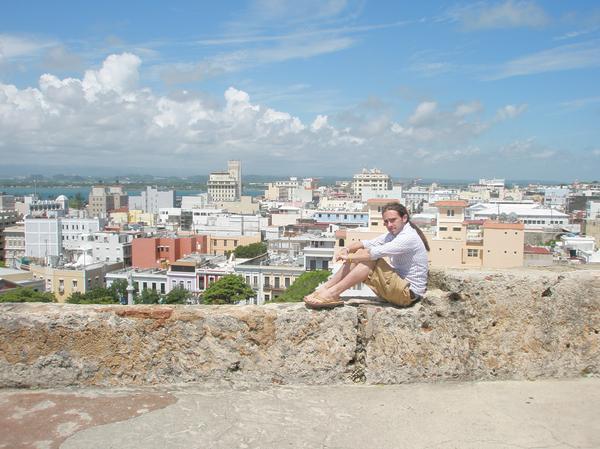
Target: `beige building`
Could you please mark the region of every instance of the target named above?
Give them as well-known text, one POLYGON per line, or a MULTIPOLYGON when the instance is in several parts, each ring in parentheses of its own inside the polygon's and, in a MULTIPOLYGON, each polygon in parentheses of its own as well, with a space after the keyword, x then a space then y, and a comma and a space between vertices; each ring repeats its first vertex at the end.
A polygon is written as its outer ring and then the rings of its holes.
POLYGON ((3 232, 4 242, 4 257, 6 266, 11 267, 16 266, 18 261, 25 256, 25 229, 24 225, 6 227, 3 232))
POLYGON ((210 173, 207 186, 209 200, 215 202, 226 202, 237 201, 240 199, 242 192, 241 167, 241 161, 231 160, 228 163, 228 172, 216 172, 210 173))
POLYGON ((382 210, 385 205, 389 203, 399 203, 399 199, 390 199, 375 198, 367 200, 367 207, 369 214, 369 231, 373 232, 377 232, 379 234, 387 232, 387 228, 383 225, 382 210))
POLYGON ((214 202, 214 207, 233 214, 254 215, 258 213, 260 206, 258 202, 254 202, 252 196, 241 196, 238 201, 220 201, 214 202))
POLYGON ((360 198, 364 187, 369 187, 373 190, 377 191, 390 190, 392 187, 392 182, 390 176, 381 172, 379 169, 364 169, 359 173, 354 175, 352 186, 354 196, 360 198))
POLYGON ((0 262, 4 262, 5 252, 5 238, 4 229, 15 226, 17 222, 18 217, 18 213, 14 210, 0 210, 0 262))
POLYGON ((74 268, 64 267, 56 268, 49 266, 31 265, 30 269, 33 274, 33 279, 45 280, 45 290, 54 293, 58 302, 66 302, 70 295, 76 292, 85 293, 94 288, 105 286, 105 275, 109 272, 121 269, 124 265, 121 263, 115 263, 109 264, 97 263, 74 268))
POLYGON ((233 251, 239 246, 245 246, 253 243, 257 243, 261 241, 261 235, 251 236, 223 236, 211 235, 208 239, 208 253, 214 255, 224 255, 229 252, 233 251))
POLYGON ((465 221, 464 213, 467 203, 463 201, 440 201, 435 204, 438 209, 437 220, 437 232, 435 236, 429 236, 430 251, 429 255, 431 267, 466 267, 503 268, 524 266, 524 225, 520 223, 502 223, 489 220, 475 220, 465 221))

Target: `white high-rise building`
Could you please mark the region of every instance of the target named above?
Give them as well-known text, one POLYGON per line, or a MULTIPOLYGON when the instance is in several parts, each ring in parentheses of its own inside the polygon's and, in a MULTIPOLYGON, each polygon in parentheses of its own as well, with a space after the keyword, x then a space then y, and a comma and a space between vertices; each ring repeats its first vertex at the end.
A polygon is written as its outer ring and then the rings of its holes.
POLYGON ((140 196, 129 196, 129 210, 141 210, 146 213, 158 214, 161 208, 172 208, 175 204, 175 190, 160 191, 156 188, 149 186, 147 186, 145 191, 142 191, 140 196))
POLYGON ((362 192, 364 187, 369 187, 373 190, 380 191, 392 189, 392 182, 390 176, 381 172, 379 169, 363 169, 361 172, 353 176, 353 194, 357 197, 362 197, 362 192))
POLYGON ((214 202, 223 201, 239 201, 241 196, 242 190, 241 167, 241 162, 236 160, 230 160, 228 163, 228 172, 216 172, 210 173, 207 185, 209 200, 214 202))

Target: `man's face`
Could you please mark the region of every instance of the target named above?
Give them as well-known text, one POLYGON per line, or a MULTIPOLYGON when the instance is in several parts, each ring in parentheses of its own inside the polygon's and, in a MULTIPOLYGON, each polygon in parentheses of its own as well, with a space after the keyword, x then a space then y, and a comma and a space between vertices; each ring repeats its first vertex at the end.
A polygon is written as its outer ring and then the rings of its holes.
POLYGON ((401 232, 408 219, 407 215, 401 217, 397 211, 393 210, 386 210, 383 214, 383 221, 388 231, 394 235, 396 235, 401 232))

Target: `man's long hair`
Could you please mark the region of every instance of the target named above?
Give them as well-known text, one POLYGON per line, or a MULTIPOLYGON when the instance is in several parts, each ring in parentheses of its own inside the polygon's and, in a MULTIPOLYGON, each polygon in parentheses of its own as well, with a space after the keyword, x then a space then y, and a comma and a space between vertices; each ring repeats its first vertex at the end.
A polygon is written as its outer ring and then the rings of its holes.
POLYGON ((398 202, 390 202, 385 205, 382 210, 382 214, 387 211, 390 210, 396 211, 399 215, 401 217, 407 216, 407 222, 415 229, 422 241, 427 251, 431 251, 427 240, 421 229, 416 225, 410 221, 410 216, 406 207, 398 202))

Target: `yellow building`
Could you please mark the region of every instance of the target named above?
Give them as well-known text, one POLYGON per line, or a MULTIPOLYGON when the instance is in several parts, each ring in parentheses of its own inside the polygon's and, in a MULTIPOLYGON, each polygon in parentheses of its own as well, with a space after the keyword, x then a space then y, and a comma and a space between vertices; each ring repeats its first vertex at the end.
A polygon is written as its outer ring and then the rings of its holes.
POLYGON ((463 201, 441 201, 435 204, 438 209, 437 220, 437 235, 428 239, 431 250, 429 254, 430 264, 434 267, 470 267, 497 268, 518 267, 524 265, 524 225, 520 223, 501 223, 493 221, 476 220, 466 221, 464 213, 467 203, 463 201))
POLYGON ((217 255, 223 255, 234 250, 239 246, 245 246, 254 243, 262 242, 260 235, 254 236, 243 236, 239 235, 235 236, 221 236, 211 235, 208 239, 208 254, 217 255))
POLYGON ((123 268, 123 263, 103 264, 105 263, 96 263, 76 268, 64 267, 56 268, 48 266, 31 265, 30 269, 33 274, 33 279, 45 280, 45 290, 54 294, 58 302, 65 302, 73 292, 85 293, 94 288, 105 286, 105 277, 106 273, 123 268))

